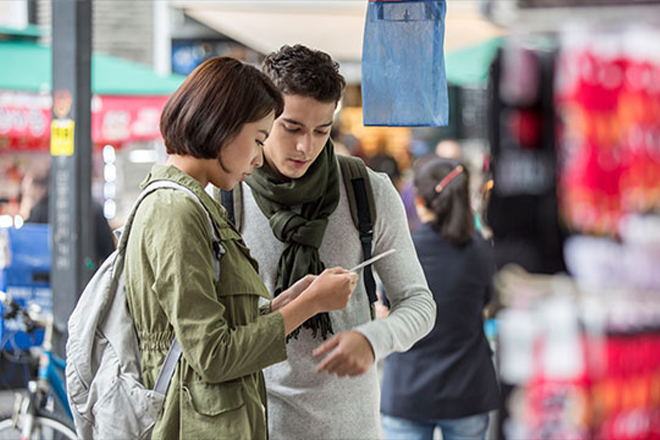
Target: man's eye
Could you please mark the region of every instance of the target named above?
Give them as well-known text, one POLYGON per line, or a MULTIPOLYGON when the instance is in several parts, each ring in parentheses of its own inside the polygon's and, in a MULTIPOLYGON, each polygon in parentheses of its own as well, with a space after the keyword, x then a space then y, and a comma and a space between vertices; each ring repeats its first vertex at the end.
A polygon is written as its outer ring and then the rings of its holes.
POLYGON ((299 130, 299 128, 295 128, 284 126, 284 128, 287 132, 294 133, 298 132, 299 130))
POLYGON ((329 133, 326 131, 316 131, 316 134, 322 136, 326 135, 329 133))

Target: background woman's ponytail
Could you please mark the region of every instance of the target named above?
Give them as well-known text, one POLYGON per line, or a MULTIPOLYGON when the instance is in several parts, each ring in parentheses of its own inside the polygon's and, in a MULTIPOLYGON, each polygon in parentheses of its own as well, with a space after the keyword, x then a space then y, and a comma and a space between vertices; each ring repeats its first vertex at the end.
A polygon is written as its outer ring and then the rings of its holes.
POLYGON ((470 204, 469 181, 469 174, 466 167, 456 160, 440 158, 427 159, 417 170, 414 177, 414 185, 418 196, 422 198, 426 207, 435 214, 435 219, 430 222, 431 227, 449 242, 455 245, 462 245, 470 241, 475 232, 474 217, 470 204))

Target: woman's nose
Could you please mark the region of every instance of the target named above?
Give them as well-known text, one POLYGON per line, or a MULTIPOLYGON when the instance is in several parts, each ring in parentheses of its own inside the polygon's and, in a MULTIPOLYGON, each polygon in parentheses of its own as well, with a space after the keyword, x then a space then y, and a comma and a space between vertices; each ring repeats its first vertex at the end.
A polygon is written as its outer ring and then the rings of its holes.
POLYGON ((264 158, 263 157, 263 150, 264 149, 260 148, 257 154, 257 155, 253 161, 253 167, 257 167, 258 168, 262 166, 264 158))

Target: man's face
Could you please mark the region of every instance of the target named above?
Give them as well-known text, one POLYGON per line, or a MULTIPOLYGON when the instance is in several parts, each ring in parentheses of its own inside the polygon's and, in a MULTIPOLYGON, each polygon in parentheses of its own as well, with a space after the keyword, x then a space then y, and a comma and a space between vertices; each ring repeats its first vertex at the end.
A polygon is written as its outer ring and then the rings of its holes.
POLYGON ((272 131, 265 144, 264 151, 265 158, 273 170, 281 176, 291 179, 301 178, 322 151, 329 137, 336 103, 323 103, 312 98, 295 95, 284 95, 284 110, 281 116, 275 120, 272 131))

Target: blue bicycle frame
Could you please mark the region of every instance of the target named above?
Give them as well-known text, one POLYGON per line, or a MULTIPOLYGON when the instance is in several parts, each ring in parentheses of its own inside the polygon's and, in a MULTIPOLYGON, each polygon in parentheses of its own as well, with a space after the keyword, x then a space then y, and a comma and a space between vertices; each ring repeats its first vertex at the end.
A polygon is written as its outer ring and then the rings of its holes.
POLYGON ((56 397, 70 418, 73 419, 73 415, 69 406, 67 397, 63 381, 60 375, 64 373, 66 366, 65 360, 54 355, 48 350, 41 354, 39 370, 38 375, 39 379, 43 379, 49 383, 56 397))

